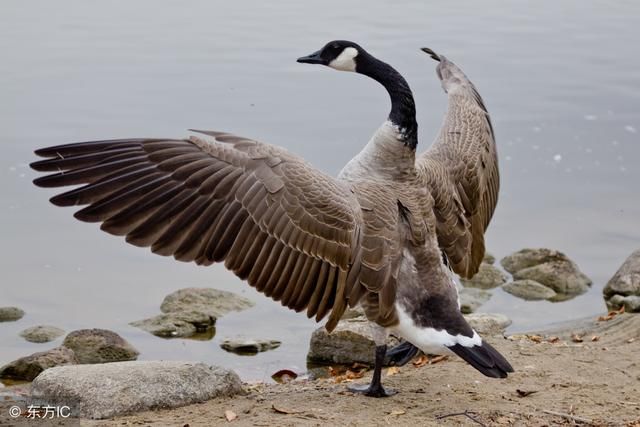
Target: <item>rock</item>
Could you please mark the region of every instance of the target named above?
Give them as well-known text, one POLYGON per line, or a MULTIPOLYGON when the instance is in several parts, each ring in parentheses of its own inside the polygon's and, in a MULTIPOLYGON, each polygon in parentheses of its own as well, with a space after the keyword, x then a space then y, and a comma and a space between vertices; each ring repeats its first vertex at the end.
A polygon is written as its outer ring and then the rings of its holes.
POLYGON ((19 380, 31 381, 46 369, 57 366, 68 365, 74 365, 78 362, 73 350, 63 347, 58 347, 47 351, 40 352, 18 359, 0 368, 0 378, 7 378, 19 380))
POLYGON ((237 337, 238 338, 227 338, 220 344, 221 348, 227 351, 240 354, 254 354, 277 348, 281 345, 281 342, 276 340, 272 340, 250 339, 237 337))
POLYGON ((481 263, 478 273, 470 279, 461 279, 461 283, 466 287, 470 287, 482 289, 491 289, 504 284, 508 279, 506 275, 496 267, 485 263, 481 263))
POLYGON ((640 249, 638 249, 629 256, 603 289, 605 299, 609 299, 616 294, 624 296, 628 296, 633 295, 640 296, 640 249))
POLYGON ((527 279, 522 280, 517 280, 506 284, 501 288, 505 291, 517 297, 527 300, 541 300, 552 299, 557 295, 555 291, 533 280, 527 279))
POLYGON ((463 314, 471 313, 477 309, 491 298, 491 293, 485 290, 473 288, 462 288, 458 290, 460 302, 460 309, 463 314))
POLYGON ((61 367, 50 369, 41 374, 32 384, 30 404, 42 406, 46 405, 70 407, 72 416, 96 419, 107 418, 140 411, 159 408, 172 408, 205 401, 213 398, 232 396, 242 392, 240 379, 233 371, 200 363, 168 361, 135 361, 93 365, 82 365, 61 367))
POLYGON ((464 316, 470 326, 480 334, 491 335, 495 335, 502 334, 505 330, 513 322, 508 317, 502 314, 492 313, 475 313, 464 316))
POLYGON ((130 325, 144 330, 157 336, 168 338, 173 337, 188 337, 192 336, 198 332, 205 332, 215 324, 216 318, 207 314, 197 311, 190 310, 191 311, 165 313, 154 317, 133 322, 130 325))
POLYGON ((71 332, 65 338, 62 345, 73 350, 79 363, 84 364, 114 362, 132 360, 136 359, 140 353, 125 340, 117 334, 111 331, 100 329, 84 329, 71 332))
POLYGON ((52 341, 64 334, 64 330, 61 329, 54 326, 46 325, 37 325, 39 326, 34 326, 21 331, 19 335, 29 342, 40 343, 44 343, 52 341))
POLYGON ((367 317, 363 309, 360 305, 354 306, 356 307, 346 309, 341 318, 341 320, 351 319, 358 318, 363 318, 367 317))
MULTIPOLYGON (((366 319, 358 318, 345 320, 340 321, 334 331, 330 335, 324 327, 315 330, 311 336, 309 352, 307 356, 310 361, 322 363, 351 364, 356 362, 374 365, 375 342, 373 338, 370 322, 366 319)), ((400 342, 393 337, 389 337, 387 344, 390 348, 396 345, 400 342)))
POLYGON ((512 273, 514 280, 528 279, 533 280, 555 291, 557 296, 549 298, 554 301, 565 300, 587 291, 592 282, 589 278, 580 271, 576 264, 564 254, 558 251, 544 248, 538 249, 524 249, 502 259, 501 263, 506 270, 512 273))
POLYGON ((640 296, 634 295, 625 296, 616 294, 606 301, 607 307, 611 310, 619 310, 623 305, 626 312, 640 312, 640 296))
POLYGON ((211 288, 186 288, 174 292, 166 297, 161 304, 161 311, 165 313, 176 312, 194 311, 203 313, 213 317, 218 318, 232 311, 241 311, 251 307, 255 304, 247 299, 239 296, 231 292, 223 291, 211 288))
POLYGON ((0 322, 16 321, 22 318, 26 314, 23 310, 17 307, 0 307, 0 322))
POLYGON ((483 258, 482 262, 489 264, 494 264, 496 259, 495 260, 495 256, 490 253, 486 251, 485 250, 485 254, 483 258))
POLYGON ((523 269, 548 262, 558 261, 571 262, 571 260, 564 254, 558 251, 545 248, 540 248, 534 249, 526 248, 505 257, 501 260, 501 264, 505 270, 512 274, 523 269))
POLYGON ((573 262, 557 261, 554 261, 525 268, 514 273, 513 276, 516 280, 528 279, 536 281, 552 289, 558 294, 575 295, 586 292, 591 284, 591 280, 579 270, 573 262))

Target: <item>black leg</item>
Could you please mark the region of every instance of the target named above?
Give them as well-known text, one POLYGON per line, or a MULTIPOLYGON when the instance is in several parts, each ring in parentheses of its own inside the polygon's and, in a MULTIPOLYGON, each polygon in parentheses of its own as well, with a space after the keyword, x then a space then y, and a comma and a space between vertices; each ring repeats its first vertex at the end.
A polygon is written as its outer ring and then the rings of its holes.
POLYGON ((375 355, 375 362, 373 375, 371 383, 367 386, 363 385, 364 386, 353 385, 348 387, 349 391, 360 393, 370 397, 388 397, 397 393, 392 390, 385 390, 381 383, 381 373, 386 353, 386 345, 376 346, 375 355))
POLYGON ((391 349, 387 352, 386 357, 386 365, 392 366, 403 366, 414 358, 420 350, 408 341, 404 341, 391 349))

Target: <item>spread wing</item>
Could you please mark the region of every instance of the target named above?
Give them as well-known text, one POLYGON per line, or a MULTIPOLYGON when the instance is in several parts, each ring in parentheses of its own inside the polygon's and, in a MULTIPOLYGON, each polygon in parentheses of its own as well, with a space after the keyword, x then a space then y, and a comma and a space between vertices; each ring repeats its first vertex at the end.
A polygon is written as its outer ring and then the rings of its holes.
POLYGON ((125 236, 128 243, 149 248, 157 254, 174 256, 178 260, 207 265, 223 261, 228 269, 266 295, 297 311, 307 310, 307 315, 319 320, 331 311, 327 329, 332 330, 348 304, 354 306, 367 289, 378 292, 388 274, 374 239, 366 239, 367 231, 358 199, 347 184, 329 177, 283 149, 225 133, 199 132, 207 135, 182 140, 162 139, 132 139, 85 142, 41 149, 35 154, 48 158, 31 164, 36 171, 57 172, 34 180, 40 187, 82 186, 52 197, 51 202, 59 206, 89 205, 74 213, 77 219, 88 222, 102 222, 101 228, 108 233, 125 236))
POLYGON ((488 112, 477 90, 461 69, 443 56, 426 49, 422 49, 440 62, 437 67, 437 73, 448 96, 448 110, 438 137, 432 146, 418 158, 417 165, 424 175, 427 187, 434 199, 434 211, 436 215, 438 243, 446 255, 453 270, 464 277, 472 277, 477 271, 485 253, 484 233, 494 212, 498 197, 499 179, 497 154, 493 130, 488 112))

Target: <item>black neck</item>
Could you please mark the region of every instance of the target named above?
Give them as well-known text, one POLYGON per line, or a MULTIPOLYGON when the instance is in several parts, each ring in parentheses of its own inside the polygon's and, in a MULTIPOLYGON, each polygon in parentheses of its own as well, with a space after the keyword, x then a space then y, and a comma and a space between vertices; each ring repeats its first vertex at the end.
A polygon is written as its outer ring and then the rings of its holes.
POLYGON ((365 52, 361 52, 357 58, 357 72, 366 75, 382 84, 388 92, 391 100, 391 110, 389 114, 389 120, 399 127, 403 143, 411 149, 415 149, 417 145, 417 128, 415 104, 413 96, 408 84, 404 78, 391 66, 377 59, 365 52))

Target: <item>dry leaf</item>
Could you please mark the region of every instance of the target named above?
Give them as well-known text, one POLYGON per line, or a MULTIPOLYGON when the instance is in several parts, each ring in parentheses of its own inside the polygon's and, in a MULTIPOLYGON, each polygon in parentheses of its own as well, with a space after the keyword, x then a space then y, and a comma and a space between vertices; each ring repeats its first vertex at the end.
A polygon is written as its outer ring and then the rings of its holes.
POLYGON ((595 335, 591 337, 591 342, 594 342, 599 341, 600 337, 596 335, 595 335))
POLYGON ((421 355, 412 362, 412 364, 416 367, 421 367, 429 363, 429 358, 425 355, 421 355))
POLYGON ((358 371, 347 370, 345 375, 347 379, 351 380, 356 379, 362 378, 364 375, 366 371, 366 369, 362 369, 358 371))
POLYGON ((346 381, 350 381, 352 380, 348 380, 347 376, 343 374, 344 375, 337 375, 333 377, 335 383, 341 383, 346 381))
POLYGON ((525 397, 537 392, 538 391, 533 390, 529 391, 524 390, 516 389, 516 393, 517 393, 519 397, 525 397))
POLYGON ((367 369, 369 368, 369 365, 357 362, 354 362, 352 366, 351 367, 352 370, 356 370, 367 369))
POLYGON ((386 375, 388 376, 391 376, 396 374, 400 372, 400 368, 395 366, 391 366, 393 367, 389 367, 386 371, 386 375))
POLYGON ((573 342, 578 343, 582 343, 584 341, 582 337, 576 334, 573 334, 571 338, 573 342))
POLYGON ((629 343, 633 343, 636 339, 634 338, 630 338, 625 342, 629 343))
POLYGON ((366 372, 368 367, 367 365, 358 364, 354 364, 354 367, 359 366, 363 367, 359 370, 351 369, 345 369, 344 366, 332 367, 329 368, 329 372, 333 379, 335 383, 350 382, 356 379, 362 378, 366 372))
POLYGON ((433 364, 438 363, 442 361, 447 360, 448 356, 446 355, 439 355, 433 357, 429 360, 429 364, 433 364))
POLYGON ((237 418, 237 414, 234 412, 230 410, 226 410, 224 413, 225 417, 228 422, 230 422, 236 419, 237 418))
POLYGON ((542 341, 542 337, 539 335, 526 335, 527 338, 532 341, 536 343, 541 343, 542 341))
POLYGON ((351 382, 355 379, 358 379, 363 377, 366 371, 366 370, 359 371, 355 371, 347 370, 344 374, 335 376, 334 378, 334 382, 338 383, 347 382, 351 382))
POLYGON ((297 378, 298 376, 296 373, 290 370, 286 369, 282 369, 273 374, 271 377, 273 379, 277 382, 282 384, 287 383, 297 378))
POLYGON ((551 336, 553 337, 550 337, 546 340, 550 343, 556 343, 560 341, 560 338, 556 336, 551 336))
POLYGON ((301 412, 301 411, 292 410, 280 407, 277 407, 276 404, 272 404, 272 408, 275 412, 283 414, 297 414, 301 412))
POLYGON ((388 414, 390 415, 394 415, 396 416, 406 414, 406 411, 404 410, 393 410, 388 414))
POLYGON ((597 320, 600 321, 608 321, 612 319, 619 314, 623 314, 625 311, 625 306, 623 305, 619 309, 615 311, 611 311, 605 316, 599 316, 597 320))

